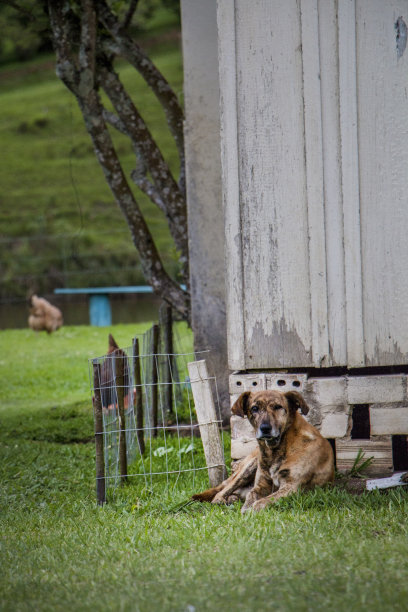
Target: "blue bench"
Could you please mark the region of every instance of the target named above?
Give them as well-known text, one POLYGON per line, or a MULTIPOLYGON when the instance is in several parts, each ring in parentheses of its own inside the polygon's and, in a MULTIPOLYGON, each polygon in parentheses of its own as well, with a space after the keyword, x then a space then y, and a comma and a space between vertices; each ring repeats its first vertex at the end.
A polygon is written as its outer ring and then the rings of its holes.
POLYGON ((103 287, 81 288, 58 288, 54 290, 54 294, 65 295, 78 295, 80 294, 89 296, 89 313, 90 325, 97 326, 108 326, 112 324, 112 314, 110 300, 110 294, 145 294, 153 292, 151 286, 124 286, 122 287, 103 287))

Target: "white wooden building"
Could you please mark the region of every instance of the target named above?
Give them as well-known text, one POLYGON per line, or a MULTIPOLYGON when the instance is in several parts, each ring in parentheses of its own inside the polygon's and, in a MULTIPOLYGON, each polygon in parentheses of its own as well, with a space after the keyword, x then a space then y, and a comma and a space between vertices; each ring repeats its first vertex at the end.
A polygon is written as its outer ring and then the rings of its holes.
MULTIPOLYGON (((220 129, 225 248, 226 316, 231 398, 245 389, 295 386, 304 392, 313 408, 310 418, 328 438, 335 439, 338 468, 349 466, 359 447, 375 458, 373 472, 391 472, 395 463, 405 462, 408 421, 407 375, 408 371, 408 99, 407 0, 219 0, 217 9, 218 63, 220 110, 220 129)), ((234 454, 241 455, 252 443, 243 441, 252 435, 238 424, 234 454)), ((187 32, 196 0, 184 0, 184 22, 187 32)), ((196 279, 200 271, 192 264, 192 277, 196 279)), ((194 226, 194 212, 189 221, 194 226)))

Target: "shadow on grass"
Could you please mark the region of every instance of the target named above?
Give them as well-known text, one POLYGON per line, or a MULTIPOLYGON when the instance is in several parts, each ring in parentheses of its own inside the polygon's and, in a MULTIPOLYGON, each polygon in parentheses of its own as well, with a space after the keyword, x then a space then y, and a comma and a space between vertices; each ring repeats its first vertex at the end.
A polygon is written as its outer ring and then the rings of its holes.
POLYGON ((70 405, 48 407, 34 411, 30 408, 20 408, 15 412, 10 410, 1 414, 0 425, 6 437, 10 438, 63 444, 84 443, 89 443, 94 441, 93 428, 93 417, 92 412, 89 408, 89 402, 80 402, 70 405))
MULTIPOLYGON (((206 472, 195 476, 195 482, 193 487, 191 476, 183 475, 169 486, 163 480, 155 482, 152 487, 133 482, 128 483, 112 491, 109 497, 109 504, 116 508, 120 508, 143 515, 166 515, 184 514, 194 516, 199 514, 224 513, 240 516, 242 501, 229 506, 198 502, 191 499, 191 495, 208 487, 208 480, 206 472)), ((318 488, 311 491, 302 491, 280 500, 255 516, 263 517, 278 515, 280 516, 321 515, 335 511, 344 516, 356 511, 370 510, 374 512, 384 507, 395 506, 399 507, 407 503, 408 497, 408 487, 403 487, 365 492, 359 495, 353 494, 334 484, 318 488)), ((246 517, 255 515, 250 512, 246 517)))

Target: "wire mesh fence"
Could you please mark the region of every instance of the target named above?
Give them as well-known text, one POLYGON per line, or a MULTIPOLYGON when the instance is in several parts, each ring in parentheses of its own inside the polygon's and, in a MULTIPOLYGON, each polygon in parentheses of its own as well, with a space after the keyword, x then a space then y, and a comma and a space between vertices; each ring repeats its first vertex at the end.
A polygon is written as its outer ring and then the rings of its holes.
POLYGON ((205 360, 209 353, 191 353, 163 352, 163 348, 172 344, 166 336, 166 328, 155 325, 142 336, 134 338, 130 347, 113 350, 110 354, 90 360, 89 364, 95 421, 97 495, 99 503, 105 502, 107 492, 121 483, 135 479, 146 488, 152 489, 154 485, 164 486, 175 485, 183 475, 188 475, 189 482, 194 490, 196 474, 207 469, 211 479, 221 480, 225 473, 221 419, 215 376, 207 372, 205 360), (190 368, 197 360, 201 364, 199 370, 190 368), (189 373, 189 368, 193 373, 194 381, 189 373))

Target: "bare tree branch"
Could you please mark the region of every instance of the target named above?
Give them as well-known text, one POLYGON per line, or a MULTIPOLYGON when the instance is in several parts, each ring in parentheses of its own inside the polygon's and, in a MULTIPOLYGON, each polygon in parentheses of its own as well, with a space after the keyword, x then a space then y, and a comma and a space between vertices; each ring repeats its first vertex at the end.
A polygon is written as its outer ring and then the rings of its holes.
MULTIPOLYGON (((145 180, 149 183, 154 190, 154 187, 146 177, 148 172, 148 167, 147 160, 145 160, 141 154, 139 147, 132 142, 132 146, 137 160, 137 165, 135 170, 131 172, 131 177, 135 184, 140 188, 150 197, 146 190, 145 180)), ((115 129, 129 138, 129 133, 127 127, 116 114, 103 108, 103 117, 105 121, 115 129)), ((153 201, 164 211, 165 206, 163 202, 158 203, 158 198, 152 198, 153 201)))
POLYGON ((79 58, 79 67, 81 74, 81 78, 86 82, 86 86, 94 88, 96 41, 96 30, 97 26, 96 15, 92 0, 81 0, 81 20, 80 35, 79 58))
MULTIPOLYGON (((166 215, 171 233, 174 239, 176 246, 180 251, 185 265, 188 259, 187 224, 187 217, 186 202, 173 178, 160 150, 151 135, 145 123, 122 85, 118 76, 111 66, 109 69, 104 65, 99 67, 100 80, 118 115, 123 124, 127 126, 127 131, 134 145, 140 152, 141 156, 148 164, 148 168, 154 184, 154 189, 139 178, 137 182, 143 190, 148 189, 155 201, 161 207, 164 203, 164 211, 166 215)), ((187 281, 185 269, 185 283, 187 281)), ((140 177, 138 172, 135 176, 140 177)))
POLYGON ((184 114, 177 98, 167 81, 140 47, 129 35, 109 8, 104 0, 96 0, 100 19, 115 41, 113 45, 109 40, 105 40, 105 48, 111 52, 122 55, 138 70, 154 93, 163 107, 170 130, 175 140, 180 159, 181 176, 180 187, 183 195, 185 191, 184 167, 185 161, 183 128, 184 114))
POLYGON ((104 120, 108 123, 114 128, 121 133, 126 136, 129 136, 126 126, 124 124, 116 114, 104 108, 103 109, 103 116, 104 120))
POLYGON ((71 25, 74 17, 72 11, 65 3, 60 0, 53 2, 49 0, 49 9, 50 21, 53 33, 53 39, 57 62, 56 69, 57 75, 72 92, 76 95, 77 88, 79 77, 72 51, 73 38, 71 25))
POLYGON ((137 9, 138 4, 140 0, 131 0, 130 5, 123 21, 122 27, 126 30, 130 25, 134 14, 137 9))
POLYGON ((154 186, 144 175, 139 175, 136 170, 131 173, 131 178, 135 183, 158 207, 161 210, 166 214, 166 205, 162 199, 160 194, 158 190, 154 186))

